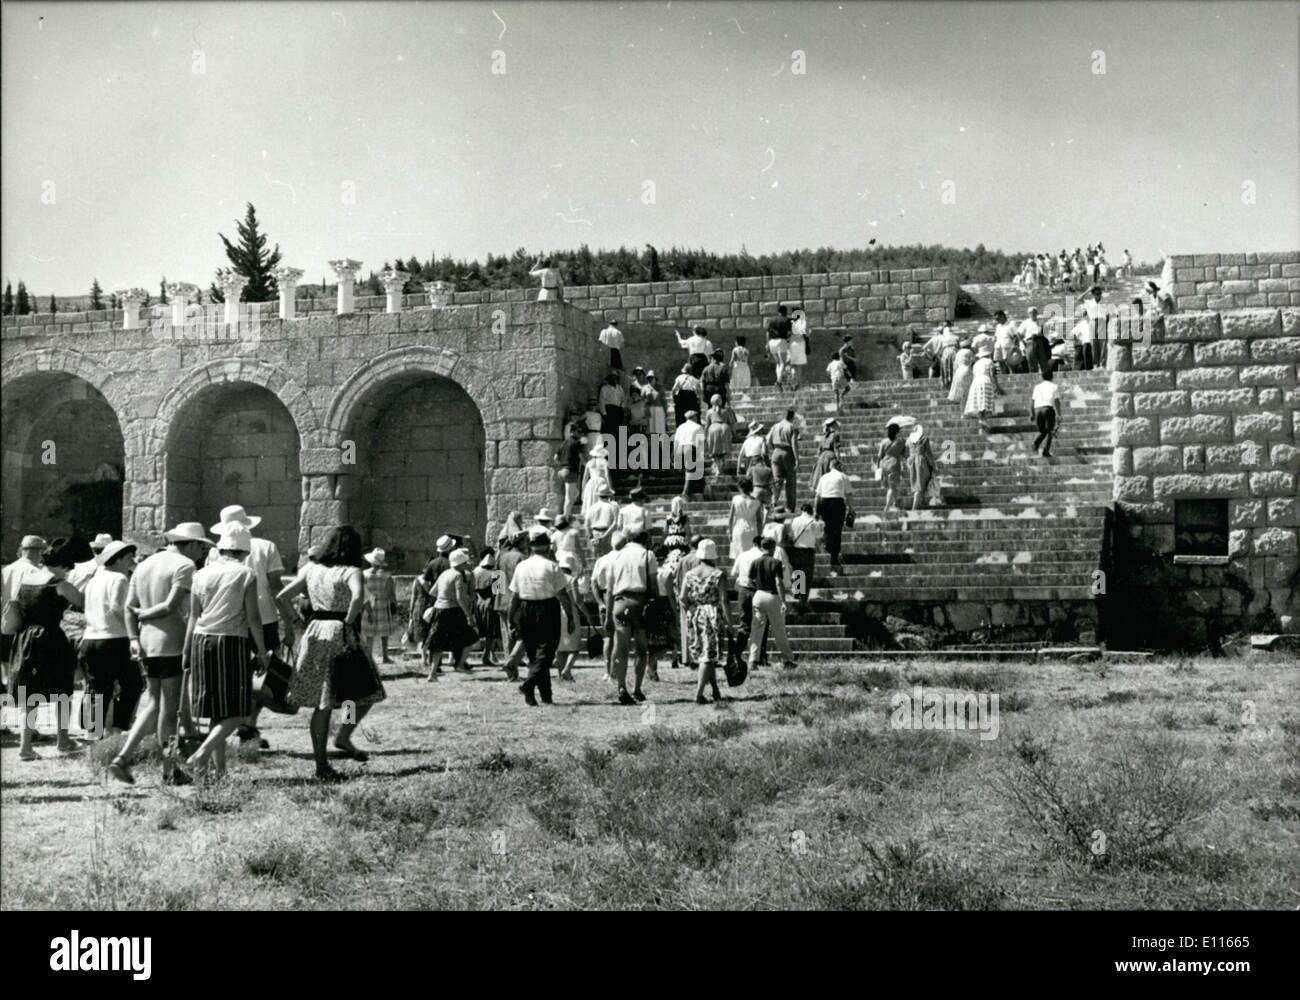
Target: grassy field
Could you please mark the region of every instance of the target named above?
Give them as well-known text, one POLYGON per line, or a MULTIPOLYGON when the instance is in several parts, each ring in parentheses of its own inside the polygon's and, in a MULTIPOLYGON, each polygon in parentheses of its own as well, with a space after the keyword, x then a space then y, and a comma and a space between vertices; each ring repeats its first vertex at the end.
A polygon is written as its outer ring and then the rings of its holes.
POLYGON ((696 707, 690 675, 668 670, 648 689, 653 707, 620 708, 594 666, 577 670, 577 682, 556 686, 556 705, 529 710, 498 669, 424 683, 409 660, 387 669, 388 700, 373 711, 357 741, 371 760, 337 763, 353 780, 328 788, 313 782, 306 717, 264 717, 270 753, 236 755, 226 780, 200 789, 163 790, 155 766, 140 765, 136 786, 107 784, 94 752, 79 757, 20 763, 11 736, 0 751, 0 904, 5 908, 890 908, 1294 908, 1300 905, 1300 724, 1296 665, 1277 660, 957 666, 939 663, 831 665, 759 673, 720 706, 696 707), (999 695, 998 735, 890 728, 891 698, 917 685, 999 695))

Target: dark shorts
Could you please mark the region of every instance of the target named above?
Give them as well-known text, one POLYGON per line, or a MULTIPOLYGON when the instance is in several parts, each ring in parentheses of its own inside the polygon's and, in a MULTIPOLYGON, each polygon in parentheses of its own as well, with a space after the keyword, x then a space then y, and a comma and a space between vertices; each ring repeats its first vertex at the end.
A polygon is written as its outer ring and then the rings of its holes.
POLYGON ((146 677, 150 680, 163 680, 180 677, 182 673, 182 655, 142 657, 146 677))
POLYGON ((275 652, 278 648, 280 643, 279 620, 262 626, 264 641, 268 652, 275 652))

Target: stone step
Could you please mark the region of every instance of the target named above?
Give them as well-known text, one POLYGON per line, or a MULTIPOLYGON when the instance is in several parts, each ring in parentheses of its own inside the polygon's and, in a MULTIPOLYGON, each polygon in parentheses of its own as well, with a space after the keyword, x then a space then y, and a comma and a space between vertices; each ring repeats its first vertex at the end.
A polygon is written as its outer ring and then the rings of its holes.
POLYGON ((811 600, 839 603, 850 602, 865 602, 874 604, 905 603, 976 602, 982 603, 1014 601, 1084 601, 1094 599, 1087 586, 1052 586, 1042 587, 1025 585, 988 587, 967 584, 963 586, 939 587, 915 587, 907 586, 885 587, 814 587, 808 592, 811 600))

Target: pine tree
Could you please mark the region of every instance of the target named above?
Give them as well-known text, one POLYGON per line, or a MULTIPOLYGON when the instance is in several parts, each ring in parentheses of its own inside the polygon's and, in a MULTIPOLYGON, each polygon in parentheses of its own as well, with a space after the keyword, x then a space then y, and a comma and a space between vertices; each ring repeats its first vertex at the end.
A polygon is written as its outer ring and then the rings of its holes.
POLYGON ((49 311, 52 316, 58 313, 58 309, 55 296, 52 293, 49 299, 49 311))
POLYGON ((255 302, 270 301, 279 293, 273 272, 281 260, 281 254, 277 243, 272 251, 266 251, 267 238, 260 230, 254 206, 248 202, 244 220, 237 223, 239 242, 238 247, 222 234, 218 234, 223 242, 228 260, 234 271, 248 280, 241 295, 241 301, 255 302))
POLYGON ((14 314, 14 299, 11 281, 6 281, 3 297, 3 315, 10 316, 14 314))
POLYGON ((169 301, 166 290, 166 282, 165 275, 161 278, 160 285, 160 292, 159 303, 162 305, 169 305, 169 301))
POLYGON ((27 315, 32 311, 31 305, 25 283, 20 280, 17 291, 16 306, 17 315, 27 315))
POLYGON ((104 308, 102 300, 102 289, 97 279, 95 277, 92 282, 89 307, 89 311, 98 311, 104 308))

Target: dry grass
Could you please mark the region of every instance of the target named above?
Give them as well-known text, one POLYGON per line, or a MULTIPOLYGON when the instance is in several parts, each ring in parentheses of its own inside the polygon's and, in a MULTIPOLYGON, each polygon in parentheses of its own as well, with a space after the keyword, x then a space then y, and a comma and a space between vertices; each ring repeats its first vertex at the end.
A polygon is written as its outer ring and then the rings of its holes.
POLYGON ((555 707, 530 709, 495 670, 424 684, 407 663, 389 670, 389 699, 370 716, 357 742, 372 754, 368 764, 338 763, 354 780, 331 788, 313 783, 305 716, 263 720, 271 753, 235 755, 227 780, 205 788, 161 789, 155 757, 138 767, 136 786, 107 785, 95 754, 22 764, 10 738, 1 753, 0 902, 4 908, 708 908, 963 909, 1091 907, 1294 907, 1300 904, 1300 716, 1294 708, 1296 668, 1278 661, 1179 661, 1166 663, 1061 665, 839 664, 759 673, 722 706, 696 707, 691 676, 665 669, 663 682, 648 686, 655 710, 617 707, 595 669, 579 669, 577 683, 557 686, 555 707), (1000 738, 981 742, 975 733, 891 730, 890 696, 918 685, 1000 695, 1000 738))

